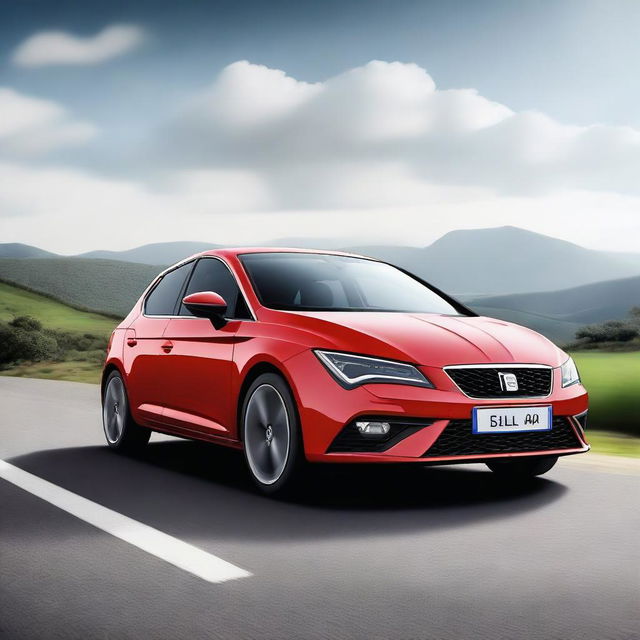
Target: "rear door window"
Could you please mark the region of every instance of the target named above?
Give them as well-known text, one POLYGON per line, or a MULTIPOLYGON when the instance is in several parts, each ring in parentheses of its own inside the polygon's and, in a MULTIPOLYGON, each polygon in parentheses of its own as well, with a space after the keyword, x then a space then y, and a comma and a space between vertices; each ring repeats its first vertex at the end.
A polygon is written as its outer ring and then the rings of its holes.
POLYGON ((193 267, 193 261, 166 273, 147 297, 145 304, 145 315, 166 316, 175 315, 179 296, 181 294, 186 280, 193 267))

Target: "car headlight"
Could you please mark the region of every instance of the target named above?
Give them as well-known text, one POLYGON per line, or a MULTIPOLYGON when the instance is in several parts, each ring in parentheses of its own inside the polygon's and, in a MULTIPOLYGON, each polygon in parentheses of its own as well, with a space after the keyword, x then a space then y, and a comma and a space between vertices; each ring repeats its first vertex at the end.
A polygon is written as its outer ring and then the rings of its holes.
POLYGON ((315 350, 315 354, 333 377, 343 386, 350 389, 363 384, 376 383, 392 383, 434 388, 433 384, 415 367, 409 364, 389 360, 338 352, 315 350))
POLYGON ((575 363, 570 356, 565 363, 561 365, 562 387, 566 387, 580 382, 579 374, 575 363))

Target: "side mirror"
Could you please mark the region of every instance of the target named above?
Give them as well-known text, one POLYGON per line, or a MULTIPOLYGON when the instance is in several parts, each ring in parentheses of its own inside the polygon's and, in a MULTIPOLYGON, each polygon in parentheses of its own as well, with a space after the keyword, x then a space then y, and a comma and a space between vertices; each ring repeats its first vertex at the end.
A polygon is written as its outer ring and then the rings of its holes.
POLYGON ((184 297, 182 301, 185 306, 195 317, 209 318, 216 329, 223 327, 226 323, 224 316, 227 309, 227 304, 223 298, 219 294, 209 291, 203 292, 196 292, 184 297))

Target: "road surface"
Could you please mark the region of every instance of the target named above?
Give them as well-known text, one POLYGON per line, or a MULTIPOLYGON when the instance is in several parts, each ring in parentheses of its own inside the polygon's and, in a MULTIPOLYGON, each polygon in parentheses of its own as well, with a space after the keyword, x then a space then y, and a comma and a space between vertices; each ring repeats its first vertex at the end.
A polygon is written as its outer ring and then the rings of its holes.
POLYGON ((610 473, 566 460, 526 489, 508 488, 480 465, 443 468, 324 468, 313 476, 305 500, 280 502, 262 497, 252 489, 238 453, 208 445, 155 436, 144 455, 126 458, 107 449, 102 440, 97 387, 84 384, 0 377, 0 458, 25 479, 44 479, 50 495, 81 496, 79 509, 93 509, 114 519, 111 533, 8 481, 0 479, 0 638, 261 638, 336 638, 440 640, 490 639, 627 640, 640 637, 639 476, 630 472, 610 473), (157 555, 119 537, 119 522, 134 523, 122 535, 160 532, 161 539, 240 569, 242 577, 215 583, 177 566, 157 555))

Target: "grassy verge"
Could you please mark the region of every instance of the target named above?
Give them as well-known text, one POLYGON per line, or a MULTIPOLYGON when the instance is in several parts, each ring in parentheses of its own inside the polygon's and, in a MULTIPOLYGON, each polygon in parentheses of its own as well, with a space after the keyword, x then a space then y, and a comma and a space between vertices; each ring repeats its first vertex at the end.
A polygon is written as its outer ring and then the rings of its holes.
POLYGON ((640 438, 624 434, 600 431, 593 431, 587 430, 587 438, 591 446, 594 453, 606 455, 616 455, 630 457, 640 457, 640 438))
MULTIPOLYGON (((61 380, 99 384, 101 375, 101 364, 89 361, 70 360, 72 361, 52 362, 24 363, 16 365, 6 370, 0 371, 0 375, 19 377, 44 378, 44 379, 61 380)), ((101 356, 105 355, 101 352, 101 356)))
POLYGON ((584 385, 589 392, 590 404, 588 427, 596 431, 610 431, 621 432, 640 437, 640 351, 624 353, 586 352, 576 352, 572 354, 578 367, 584 385))
POLYGON ((71 307, 55 299, 0 281, 0 329, 4 329, 0 346, 0 354, 6 355, 10 339, 15 339, 8 324, 26 316, 34 318, 42 325, 36 332, 42 337, 55 340, 53 353, 42 355, 46 360, 31 362, 27 360, 28 349, 21 352, 25 359, 0 363, 0 375, 43 378, 95 383, 99 382, 108 336, 118 323, 117 319, 71 307))

